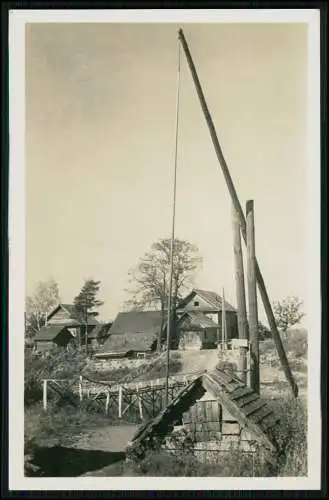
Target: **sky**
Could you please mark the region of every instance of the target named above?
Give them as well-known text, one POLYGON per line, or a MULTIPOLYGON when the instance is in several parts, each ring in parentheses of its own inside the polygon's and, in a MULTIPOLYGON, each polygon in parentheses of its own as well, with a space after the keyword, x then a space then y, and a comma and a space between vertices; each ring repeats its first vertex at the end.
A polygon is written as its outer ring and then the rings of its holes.
MULTIPOLYGON (((32 294, 38 282, 51 277, 58 281, 62 302, 70 303, 79 292, 85 279, 101 280, 99 298, 105 300, 99 314, 102 319, 114 319, 127 298, 128 272, 156 239, 170 237, 172 212, 171 206, 174 164, 178 45, 176 24, 42 23, 27 25, 26 36, 26 294, 32 294)), ((187 24, 182 26, 199 76, 214 124, 242 206, 250 199, 254 199, 256 252, 271 301, 280 300, 291 293, 300 297, 307 313, 308 295, 307 152, 307 24, 259 24, 187 24)), ((195 280, 195 286, 220 293, 224 287, 226 299, 235 306, 235 293, 231 201, 210 137, 185 57, 182 52, 181 67, 177 177, 176 235, 198 246, 204 263, 195 280)), ((264 319, 261 301, 258 314, 264 319)))

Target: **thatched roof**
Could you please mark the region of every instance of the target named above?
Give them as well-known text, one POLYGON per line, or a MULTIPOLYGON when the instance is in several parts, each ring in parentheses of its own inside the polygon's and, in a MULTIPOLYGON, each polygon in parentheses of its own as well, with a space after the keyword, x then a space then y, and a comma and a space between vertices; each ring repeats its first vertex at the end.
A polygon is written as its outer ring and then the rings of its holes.
POLYGON ((93 339, 95 339, 107 336, 109 335, 109 331, 112 325, 112 323, 106 323, 104 324, 99 324, 95 326, 92 331, 88 334, 88 338, 93 339))
POLYGON ((48 325, 50 326, 45 326, 39 330, 36 334, 33 339, 35 341, 53 341, 62 331, 66 330, 66 327, 62 325, 48 325))
POLYGON ((275 452, 276 448, 267 435, 267 431, 279 420, 273 409, 256 393, 232 373, 216 369, 212 372, 206 372, 197 378, 179 393, 168 406, 161 411, 157 416, 142 426, 128 445, 127 451, 134 451, 144 447, 154 439, 161 443, 171 431, 175 423, 207 391, 211 392, 214 396, 241 425, 253 435, 254 439, 264 446, 269 452, 275 452))
MULTIPOLYGON (((150 350, 157 339, 161 329, 162 319, 162 315, 161 311, 133 311, 129 312, 122 312, 118 314, 109 332, 110 336, 102 348, 102 353, 127 353, 131 351, 145 351, 150 350)), ((163 324, 166 323, 164 318, 163 324)))

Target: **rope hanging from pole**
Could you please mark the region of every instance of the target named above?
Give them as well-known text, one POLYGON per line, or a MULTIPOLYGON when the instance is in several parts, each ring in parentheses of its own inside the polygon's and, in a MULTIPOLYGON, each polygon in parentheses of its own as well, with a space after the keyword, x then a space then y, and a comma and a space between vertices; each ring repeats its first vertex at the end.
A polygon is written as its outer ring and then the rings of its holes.
POLYGON ((175 142, 174 155, 174 177, 173 188, 172 211, 172 224, 171 233, 170 256, 170 267, 169 284, 168 307, 167 332, 167 347, 166 370, 165 400, 165 406, 169 404, 168 397, 169 373, 171 332, 172 328, 172 293, 173 271, 174 242, 175 238, 175 226, 176 204, 176 195, 177 173, 178 142, 179 118, 180 94, 180 77, 181 55, 181 45, 178 39, 178 57, 177 80, 176 112, 175 142))

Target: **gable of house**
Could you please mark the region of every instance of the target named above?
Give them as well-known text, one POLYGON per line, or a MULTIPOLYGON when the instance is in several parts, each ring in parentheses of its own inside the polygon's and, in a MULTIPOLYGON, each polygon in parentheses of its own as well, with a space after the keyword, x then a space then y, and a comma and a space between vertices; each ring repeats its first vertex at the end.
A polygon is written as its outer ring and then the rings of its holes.
MULTIPOLYGON (((62 325, 71 326, 71 327, 80 325, 79 321, 74 317, 74 306, 71 304, 59 304, 48 316, 47 320, 47 324, 52 325, 62 325)), ((91 312, 88 316, 88 326, 94 326, 99 324, 98 320, 95 317, 91 312)))
MULTIPOLYGON (((217 293, 210 291, 198 289, 193 289, 178 305, 178 310, 191 311, 214 312, 222 312, 223 299, 217 293)), ((224 303, 226 312, 235 312, 236 314, 236 309, 226 301, 224 303)))

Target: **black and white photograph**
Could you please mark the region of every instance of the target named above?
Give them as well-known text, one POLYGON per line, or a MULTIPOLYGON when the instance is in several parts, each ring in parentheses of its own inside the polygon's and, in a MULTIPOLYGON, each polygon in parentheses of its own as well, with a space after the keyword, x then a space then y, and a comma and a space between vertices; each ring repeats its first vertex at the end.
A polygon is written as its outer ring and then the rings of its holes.
POLYGON ((10 179, 9 240, 10 244, 9 371, 9 478, 14 490, 223 489, 242 489, 319 489, 321 436, 320 389, 321 315, 320 252, 319 12, 315 10, 231 10, 207 11, 167 11, 167 17, 156 11, 12 11, 9 28, 10 62, 10 179))

